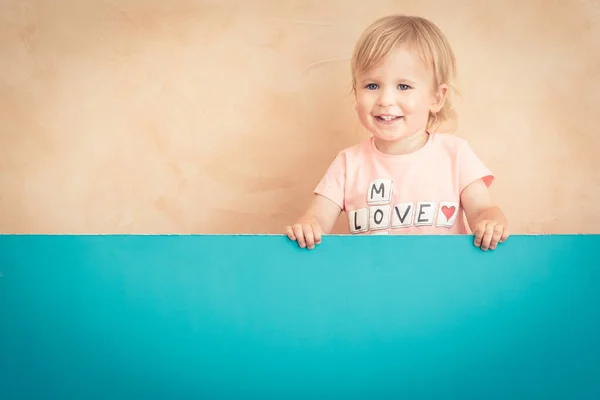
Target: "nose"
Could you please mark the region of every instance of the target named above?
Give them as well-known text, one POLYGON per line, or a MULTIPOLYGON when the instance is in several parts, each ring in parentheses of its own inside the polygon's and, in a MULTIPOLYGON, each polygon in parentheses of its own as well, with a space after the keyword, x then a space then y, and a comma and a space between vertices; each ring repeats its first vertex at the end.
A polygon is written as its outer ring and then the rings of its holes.
POLYGON ((391 89, 387 88, 380 90, 378 100, 378 105, 383 107, 393 105, 395 104, 395 91, 391 89))

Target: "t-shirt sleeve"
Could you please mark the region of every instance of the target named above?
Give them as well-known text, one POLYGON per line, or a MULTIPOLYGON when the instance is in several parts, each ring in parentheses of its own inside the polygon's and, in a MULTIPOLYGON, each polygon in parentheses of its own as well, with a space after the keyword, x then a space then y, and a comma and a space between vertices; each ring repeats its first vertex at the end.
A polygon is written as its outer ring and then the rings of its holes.
POLYGON ((314 190, 314 193, 324 196, 335 203, 343 210, 345 202, 344 201, 346 174, 346 162, 344 153, 340 152, 329 166, 325 174, 314 190))
POLYGON ((492 183, 495 177, 493 174, 482 161, 474 152, 468 143, 464 142, 460 147, 457 154, 459 193, 462 193, 463 190, 472 183, 480 179, 483 179, 484 183, 489 187, 492 183))

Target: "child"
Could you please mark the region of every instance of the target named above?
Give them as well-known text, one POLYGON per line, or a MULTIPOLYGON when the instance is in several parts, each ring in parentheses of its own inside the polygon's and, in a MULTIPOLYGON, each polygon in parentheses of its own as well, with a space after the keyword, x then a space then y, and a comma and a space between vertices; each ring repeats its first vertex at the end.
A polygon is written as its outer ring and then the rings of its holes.
POLYGON ((322 235, 331 232, 341 211, 346 211, 351 234, 468 234, 463 215, 474 234, 474 244, 483 250, 494 249, 509 236, 505 214, 494 204, 488 189, 495 177, 473 152, 466 141, 450 134, 435 134, 436 127, 453 119, 450 91, 455 72, 454 54, 445 36, 433 23, 423 18, 407 16, 389 16, 377 20, 361 35, 355 48, 351 64, 356 111, 361 124, 373 135, 358 144, 339 152, 315 190, 315 197, 309 209, 294 225, 286 227, 286 235, 303 247, 311 249, 322 241, 322 235))

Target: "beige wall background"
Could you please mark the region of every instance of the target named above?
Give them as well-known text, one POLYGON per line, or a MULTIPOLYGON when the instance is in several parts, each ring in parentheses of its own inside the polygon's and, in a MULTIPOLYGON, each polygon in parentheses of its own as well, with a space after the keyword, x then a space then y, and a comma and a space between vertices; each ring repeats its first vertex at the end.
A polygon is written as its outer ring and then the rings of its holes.
MULTIPOLYGON (((600 133, 595 129, 600 113, 600 2, 591 0, 549 1, 517 0, 490 1, 290 0, 286 1, 178 0, 0 0, 0 231, 7 233, 278 233, 304 211, 321 176, 337 152, 366 136, 354 114, 350 86, 349 61, 355 40, 369 22, 388 13, 418 14, 433 19, 448 35, 457 53, 459 72, 459 127, 455 134, 465 138, 498 176, 492 191, 507 213, 514 233, 600 233, 600 158, 600 133)), ((336 232, 346 232, 345 219, 341 219, 336 232)))

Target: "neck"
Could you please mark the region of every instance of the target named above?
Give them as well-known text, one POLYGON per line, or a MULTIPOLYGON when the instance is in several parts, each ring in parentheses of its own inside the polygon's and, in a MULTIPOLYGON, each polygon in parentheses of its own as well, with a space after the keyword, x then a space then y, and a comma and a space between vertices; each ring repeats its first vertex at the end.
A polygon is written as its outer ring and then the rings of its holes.
POLYGON ((425 130, 423 130, 411 135, 394 141, 388 141, 382 140, 376 137, 374 139, 375 145, 378 150, 385 154, 392 155, 403 155, 415 152, 425 146, 429 137, 429 133, 425 130))

